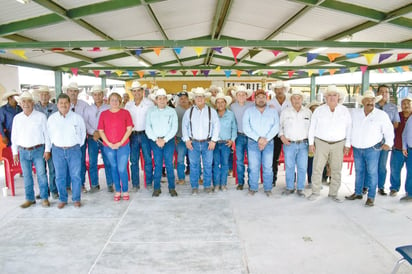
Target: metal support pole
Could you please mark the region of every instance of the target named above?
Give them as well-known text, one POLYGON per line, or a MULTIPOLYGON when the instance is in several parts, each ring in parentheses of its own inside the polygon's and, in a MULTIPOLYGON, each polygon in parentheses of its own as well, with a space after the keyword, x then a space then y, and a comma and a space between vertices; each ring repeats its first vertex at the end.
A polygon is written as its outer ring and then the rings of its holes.
POLYGON ((311 76, 310 89, 310 102, 315 101, 316 99, 316 86, 315 75, 312 74, 311 76))
POLYGON ((369 83, 370 85, 369 80, 370 72, 371 71, 367 70, 362 74, 362 81, 360 93, 362 96, 366 90, 367 91, 369 88, 369 83))
POLYGON ((62 72, 60 71, 56 71, 54 72, 55 76, 55 88, 56 100, 57 98, 62 92, 62 72))

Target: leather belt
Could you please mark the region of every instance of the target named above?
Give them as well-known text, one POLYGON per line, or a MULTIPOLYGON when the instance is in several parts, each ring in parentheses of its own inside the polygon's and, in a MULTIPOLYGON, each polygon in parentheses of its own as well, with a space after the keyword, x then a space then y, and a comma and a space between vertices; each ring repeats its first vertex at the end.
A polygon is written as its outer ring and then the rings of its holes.
POLYGON ((316 137, 316 139, 317 139, 330 145, 336 144, 341 142, 345 140, 346 139, 344 139, 337 141, 331 141, 333 142, 326 141, 316 137))
POLYGON ((218 141, 216 142, 218 143, 226 143, 230 140, 220 140, 218 141))
POLYGON ((31 151, 33 150, 41 147, 45 145, 43 144, 39 144, 31 147, 23 147, 19 146, 19 148, 24 150, 31 151))
POLYGON ((246 134, 239 132, 237 132, 237 135, 244 136, 246 136, 246 134))
POLYGON ((145 134, 145 130, 139 131, 134 131, 136 130, 132 131, 131 135, 145 134))
POLYGON ((207 142, 211 140, 211 138, 207 138, 209 139, 201 139, 203 140, 195 139, 190 139, 191 141, 202 142, 207 142))
POLYGON ((75 145, 73 146, 65 146, 61 147, 59 146, 55 146, 56 148, 65 149, 66 150, 67 149, 71 149, 76 147, 77 146, 79 145, 75 145))
POLYGON ((302 139, 304 140, 290 141, 290 143, 296 144, 307 143, 308 141, 308 139, 302 139))

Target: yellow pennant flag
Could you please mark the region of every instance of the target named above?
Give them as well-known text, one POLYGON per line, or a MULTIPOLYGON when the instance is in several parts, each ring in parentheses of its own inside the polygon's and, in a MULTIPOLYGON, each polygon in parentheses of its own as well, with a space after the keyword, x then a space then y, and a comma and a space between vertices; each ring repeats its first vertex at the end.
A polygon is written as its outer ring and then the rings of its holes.
POLYGON ((158 48, 153 48, 153 50, 157 56, 160 56, 161 48, 157 47, 158 48))
POLYGON ((160 71, 161 76, 164 77, 165 77, 166 73, 166 71, 162 71, 164 70, 160 71))
POLYGON ((242 71, 240 70, 238 70, 236 71, 237 77, 240 77, 242 73, 242 71))
POLYGON ((307 73, 308 71, 308 76, 311 77, 311 76, 314 72, 314 70, 308 70, 307 73))
POLYGON ((288 58, 289 58, 289 62, 291 63, 295 60, 297 56, 301 55, 303 53, 297 52, 287 52, 288 58))
POLYGON ((220 72, 221 68, 220 66, 217 66, 215 70, 218 72, 220 72))
POLYGON ((351 73, 355 72, 357 69, 357 67, 350 67, 349 70, 351 73))
POLYGON ((122 75, 123 71, 121 70, 116 70, 115 72, 118 76, 119 77, 122 75))
POLYGON ((69 70, 69 68, 67 67, 62 67, 62 69, 64 72, 68 72, 69 70))
POLYGON ((198 57, 199 57, 203 50, 203 47, 195 47, 194 49, 198 57))
POLYGON ((372 61, 376 54, 374 53, 369 53, 367 54, 363 54, 367 61, 367 64, 370 65, 372 61))
POLYGON ((28 59, 25 55, 25 50, 11 50, 10 52, 22 58, 27 60, 28 59))
POLYGON ((140 76, 138 77, 143 78, 144 74, 144 71, 136 71, 136 73, 140 76))

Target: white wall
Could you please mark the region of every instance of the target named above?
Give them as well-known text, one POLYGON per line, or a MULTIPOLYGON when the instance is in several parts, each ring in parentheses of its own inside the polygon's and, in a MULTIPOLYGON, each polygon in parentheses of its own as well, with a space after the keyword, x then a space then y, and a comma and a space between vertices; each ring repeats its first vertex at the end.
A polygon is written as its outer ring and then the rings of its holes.
POLYGON ((0 96, 2 96, 6 91, 10 91, 13 89, 20 91, 18 68, 14 66, 2 65, 0 65, 0 96))

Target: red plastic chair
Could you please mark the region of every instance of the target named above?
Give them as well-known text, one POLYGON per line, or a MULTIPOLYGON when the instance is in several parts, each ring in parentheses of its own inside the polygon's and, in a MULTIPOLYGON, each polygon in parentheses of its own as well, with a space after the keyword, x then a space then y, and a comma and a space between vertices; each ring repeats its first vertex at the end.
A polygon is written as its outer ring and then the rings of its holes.
POLYGON ((22 170, 19 161, 17 165, 14 162, 12 152, 10 147, 6 147, 2 149, 1 159, 4 161, 5 175, 6 183, 7 187, 11 190, 11 195, 15 197, 15 193, 14 178, 16 174, 22 174, 22 170))
POLYGON ((349 175, 352 175, 353 168, 354 162, 353 148, 351 147, 349 152, 348 155, 344 155, 343 160, 344 164, 346 162, 348 167, 346 168, 350 169, 349 175))

